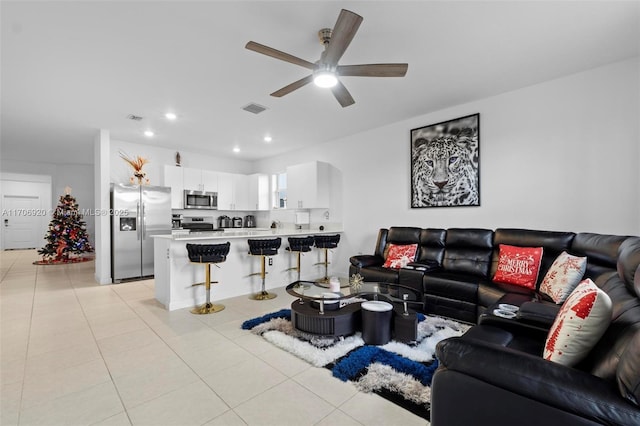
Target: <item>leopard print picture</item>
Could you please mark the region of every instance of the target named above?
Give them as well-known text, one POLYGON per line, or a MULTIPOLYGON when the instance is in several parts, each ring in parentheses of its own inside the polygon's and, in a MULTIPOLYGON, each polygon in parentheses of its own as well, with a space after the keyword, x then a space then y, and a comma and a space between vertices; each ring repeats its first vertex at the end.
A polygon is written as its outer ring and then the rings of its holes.
POLYGON ((478 142, 477 130, 467 128, 454 134, 439 135, 430 138, 418 137, 412 141, 412 207, 465 206, 479 206, 479 181, 478 177, 479 167, 478 142))

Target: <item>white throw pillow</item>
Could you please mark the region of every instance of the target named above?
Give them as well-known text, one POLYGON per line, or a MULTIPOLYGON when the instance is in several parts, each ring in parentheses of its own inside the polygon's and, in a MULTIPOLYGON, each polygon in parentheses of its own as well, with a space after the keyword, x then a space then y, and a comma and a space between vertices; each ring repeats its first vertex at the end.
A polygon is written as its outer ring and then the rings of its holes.
POLYGON ((569 296, 560 310, 548 334, 544 350, 544 358, 567 366, 573 366, 583 359, 602 336, 610 324, 612 312, 612 303, 608 295, 594 284, 590 279, 586 279, 577 285, 575 289, 569 296))
POLYGON ((562 252, 555 260, 546 274, 540 286, 540 292, 545 294, 551 298, 556 304, 562 304, 578 284, 581 280, 586 270, 587 258, 570 255, 566 252, 562 252))

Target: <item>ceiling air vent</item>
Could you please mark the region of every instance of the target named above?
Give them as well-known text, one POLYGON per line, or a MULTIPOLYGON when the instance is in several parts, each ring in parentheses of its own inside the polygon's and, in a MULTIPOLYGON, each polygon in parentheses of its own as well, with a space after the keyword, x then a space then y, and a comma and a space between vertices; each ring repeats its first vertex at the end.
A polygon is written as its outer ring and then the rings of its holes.
POLYGON ((258 114, 266 110, 267 108, 263 106, 253 103, 251 103, 241 108, 244 110, 250 112, 254 114, 258 114))
POLYGON ((142 117, 131 114, 127 116, 128 119, 136 121, 140 121, 144 118, 142 117))

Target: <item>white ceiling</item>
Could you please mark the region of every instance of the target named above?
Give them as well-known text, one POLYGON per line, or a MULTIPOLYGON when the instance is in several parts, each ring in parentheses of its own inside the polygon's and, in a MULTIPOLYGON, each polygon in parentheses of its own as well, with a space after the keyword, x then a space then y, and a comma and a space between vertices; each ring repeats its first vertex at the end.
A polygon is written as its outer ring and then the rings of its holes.
POLYGON ((610 63, 640 54, 640 2, 530 1, 378 1, 356 2, 312 1, 105 1, 43 2, 1 1, 1 114, 2 159, 67 163, 92 163, 92 141, 98 129, 109 129, 113 139, 248 160, 262 158, 351 135, 372 128, 610 63), (343 77, 343 81, 357 103, 343 109, 328 91, 308 85, 280 99, 268 94, 308 74, 307 69, 246 50, 243 45, 252 40, 314 62, 322 51, 316 32, 323 27, 332 27, 342 7, 364 16, 364 21, 339 64, 406 62, 410 65, 405 78, 343 77), (254 101, 269 109, 256 116, 240 108, 254 101), (170 123, 162 115, 172 109, 180 118, 170 123), (157 133, 151 140, 141 134, 149 126, 157 133), (143 116, 142 123, 126 119, 129 114, 143 116), (274 138, 269 145, 262 140, 267 133, 274 138), (238 155, 230 151, 237 145, 242 149, 238 155))

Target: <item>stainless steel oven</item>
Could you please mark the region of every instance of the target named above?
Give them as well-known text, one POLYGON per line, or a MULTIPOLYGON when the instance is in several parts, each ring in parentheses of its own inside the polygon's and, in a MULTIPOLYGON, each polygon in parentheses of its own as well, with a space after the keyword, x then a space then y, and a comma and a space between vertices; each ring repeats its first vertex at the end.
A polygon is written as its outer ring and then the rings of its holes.
POLYGON ((184 209, 204 209, 217 210, 217 192, 212 192, 189 190, 184 190, 184 209))

